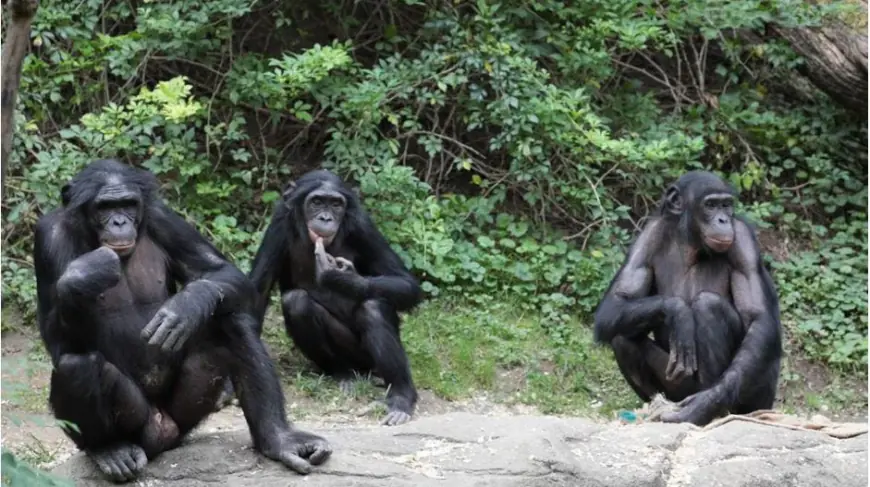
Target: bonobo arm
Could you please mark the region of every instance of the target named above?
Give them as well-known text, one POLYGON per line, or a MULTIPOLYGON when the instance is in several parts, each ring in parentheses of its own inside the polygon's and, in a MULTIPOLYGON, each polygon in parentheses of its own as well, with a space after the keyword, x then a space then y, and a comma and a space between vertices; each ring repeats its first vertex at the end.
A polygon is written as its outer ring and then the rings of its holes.
MULTIPOLYGON (((66 225, 63 210, 57 209, 41 217, 35 226, 34 237, 33 259, 37 288, 37 310, 40 332, 47 349, 55 365, 62 354, 69 351, 73 337, 78 336, 69 327, 81 307, 92 302, 88 297, 96 296, 118 280, 112 276, 120 270, 116 267, 99 265, 92 279, 86 279, 85 273, 91 270, 86 262, 94 257, 84 245, 85 239, 74 234, 74 226, 66 225)), ((100 260, 98 252, 96 261, 100 260)))
POLYGON ((149 212, 147 229, 154 242, 168 254, 171 275, 184 286, 179 292, 168 300, 143 330, 143 337, 148 338, 151 345, 160 345, 165 351, 179 350, 190 336, 215 315, 243 311, 253 311, 251 307, 255 294, 253 287, 244 274, 230 262, 208 241, 179 215, 160 202, 154 202, 149 212))
POLYGON ((258 320, 262 321, 269 305, 271 292, 277 276, 289 273, 291 269, 284 269, 283 265, 285 258, 285 254, 291 245, 288 225, 294 224, 288 219, 288 213, 283 203, 279 203, 274 210, 272 219, 266 230, 261 244, 255 256, 249 276, 257 292, 257 297, 255 308, 258 320))
POLYGON ((778 367, 782 351, 781 327, 779 313, 778 297, 771 278, 764 267, 758 245, 753 231, 745 222, 735 219, 735 241, 730 255, 733 268, 731 276, 731 290, 735 307, 748 330, 730 365, 723 374, 714 389, 721 394, 722 402, 727 406, 734 405, 746 387, 752 387, 754 378, 763 376, 766 371, 772 367, 778 367))
POLYGON ((654 274, 649 262, 658 249, 662 236, 662 223, 657 220, 647 225, 630 250, 622 267, 617 273, 595 313, 594 322, 594 339, 600 343, 609 343, 617 336, 634 336, 648 333, 656 320, 663 319, 665 310, 665 299, 661 296, 650 296, 653 285, 654 274))
POLYGON ((120 280, 121 273, 120 260, 116 252, 106 247, 100 247, 78 257, 67 265, 66 269, 57 281, 56 291, 59 302, 64 306, 73 307, 80 307, 90 302, 108 289, 116 285, 120 280))
POLYGON ((353 244, 359 255, 357 266, 358 273, 347 272, 338 270, 331 270, 324 273, 321 278, 321 284, 334 291, 358 300, 375 299, 383 299, 390 303, 397 311, 409 311, 419 304, 422 299, 422 291, 415 277, 409 272, 400 258, 370 220, 366 220, 370 230, 353 236, 353 244))

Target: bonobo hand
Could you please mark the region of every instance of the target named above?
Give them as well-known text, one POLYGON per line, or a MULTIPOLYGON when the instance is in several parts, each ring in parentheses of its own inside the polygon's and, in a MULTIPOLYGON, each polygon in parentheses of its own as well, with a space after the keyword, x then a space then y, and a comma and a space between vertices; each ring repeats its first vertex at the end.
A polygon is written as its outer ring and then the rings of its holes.
POLYGON ((137 445, 129 443, 120 443, 98 451, 88 451, 88 455, 104 475, 113 481, 119 483, 131 481, 139 475, 147 464, 148 460, 143 449, 137 445))
POLYGON ((299 474, 309 474, 313 466, 320 465, 330 458, 332 451, 331 445, 323 438, 314 434, 299 430, 293 429, 281 434, 276 445, 262 448, 262 453, 267 457, 282 463, 299 474))
POLYGON ((141 337, 148 340, 148 346, 159 347, 165 354, 180 351, 195 330, 196 324, 181 312, 179 299, 177 294, 162 306, 141 332, 141 337))
POLYGON ((663 414, 661 418, 661 422, 675 423, 686 422, 701 426, 705 425, 721 412, 722 395, 719 390, 714 387, 694 394, 686 398, 677 404, 677 410, 663 414))
POLYGON ((693 375, 697 369, 697 364, 695 342, 695 323, 692 311, 681 298, 669 297, 664 303, 666 325, 670 331, 669 338, 670 355, 666 371, 666 377, 668 381, 678 382, 693 375))
POLYGON ((352 273, 356 274, 356 269, 351 261, 342 257, 334 257, 326 252, 322 238, 318 238, 315 243, 315 276, 318 284, 322 284, 324 275, 328 274, 330 271, 334 271, 352 273))
POLYGON ((121 268, 120 259, 116 253, 107 247, 100 247, 92 251, 82 255, 71 262, 59 279, 57 285, 60 293, 69 293, 75 296, 83 296, 90 297, 95 296, 118 284, 121 277, 121 268))

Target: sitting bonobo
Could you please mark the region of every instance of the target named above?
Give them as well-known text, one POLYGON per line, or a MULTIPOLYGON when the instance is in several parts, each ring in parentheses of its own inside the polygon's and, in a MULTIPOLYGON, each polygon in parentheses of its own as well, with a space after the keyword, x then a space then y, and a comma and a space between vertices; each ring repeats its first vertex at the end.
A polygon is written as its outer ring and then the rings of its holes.
POLYGON ((734 191, 717 176, 707 172, 688 172, 667 189, 658 216, 644 228, 612 282, 595 314, 595 336, 597 341, 611 345, 621 372, 630 385, 645 402, 661 391, 670 401, 679 401, 677 410, 663 415, 664 422, 687 422, 703 425, 724 413, 742 414, 771 407, 775 399, 782 351, 778 296, 764 264, 753 229, 741 218, 733 215, 734 191))
POLYGON ((250 276, 260 294, 259 312, 262 320, 275 280, 279 283, 286 330, 300 351, 324 372, 337 378, 343 386, 356 373, 370 372, 383 378, 388 387, 387 402, 388 412, 382 423, 388 425, 402 424, 410 420, 417 398, 407 357, 400 338, 400 311, 409 311, 421 301, 421 288, 365 212, 358 198, 336 174, 320 170, 306 173, 298 181, 289 183, 276 208, 254 261, 250 276))
POLYGON ((75 424, 77 429, 64 428, 68 435, 110 479, 121 482, 136 478, 151 458, 178 445, 189 432, 210 415, 227 379, 232 381, 249 426, 255 448, 267 456, 302 474, 331 457, 331 447, 324 438, 293 428, 286 420, 284 399, 275 370, 257 334, 258 324, 254 307, 256 292, 249 280, 193 228, 159 199, 153 174, 107 159, 91 163, 62 189, 63 207, 43 216, 36 225, 34 259, 37 282, 40 333, 53 363, 49 402, 57 418, 75 424))

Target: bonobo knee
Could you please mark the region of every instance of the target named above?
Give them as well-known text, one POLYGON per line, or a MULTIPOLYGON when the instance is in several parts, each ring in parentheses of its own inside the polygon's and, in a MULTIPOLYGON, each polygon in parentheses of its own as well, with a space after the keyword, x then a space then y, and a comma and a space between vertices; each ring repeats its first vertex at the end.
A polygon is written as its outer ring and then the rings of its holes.
POLYGON ((282 303, 284 310, 292 316, 296 317, 304 315, 308 313, 308 309, 310 302, 310 298, 306 290, 296 289, 283 294, 282 299, 282 303))
POLYGON ((74 381, 84 376, 93 376, 97 374, 101 367, 101 361, 99 356, 94 352, 89 354, 65 354, 61 356, 55 368, 55 372, 63 381, 74 381))
POLYGON ((366 300, 360 305, 358 313, 365 321, 369 323, 373 321, 383 320, 384 318, 382 303, 376 300, 366 300))
POLYGON ((719 294, 707 291, 703 291, 696 296, 692 302, 692 309, 695 311, 706 312, 715 309, 724 303, 724 299, 719 294))

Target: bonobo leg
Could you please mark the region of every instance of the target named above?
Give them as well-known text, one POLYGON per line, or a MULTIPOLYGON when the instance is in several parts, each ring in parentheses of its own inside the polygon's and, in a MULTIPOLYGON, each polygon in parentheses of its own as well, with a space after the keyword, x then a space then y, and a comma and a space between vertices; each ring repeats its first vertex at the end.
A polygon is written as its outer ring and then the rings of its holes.
POLYGON ((114 481, 122 482, 135 479, 147 463, 146 448, 152 447, 147 443, 146 432, 162 429, 161 419, 154 416, 147 400, 136 384, 98 353, 91 353, 86 355, 66 354, 61 357, 52 373, 49 402, 57 418, 75 424, 79 432, 64 428, 68 436, 91 457, 101 471, 114 481), (141 444, 145 440, 145 449, 141 444))
POLYGON ((206 336, 195 338, 196 343, 184 360, 166 412, 177 425, 178 433, 176 443, 166 445, 166 449, 173 448, 177 446, 186 434, 192 430, 213 412, 216 401, 225 391, 229 376, 229 369, 221 364, 221 354, 216 344, 206 336))
POLYGON ((677 382, 666 379, 666 370, 669 359, 669 353, 648 337, 628 338, 621 336, 617 336, 610 342, 620 371, 630 386, 644 402, 649 402, 656 393, 663 393, 670 401, 677 401, 686 397, 695 391, 696 386, 693 380, 687 379, 677 382))
MULTIPOLYGON (((287 423, 284 397, 277 374, 263 344, 257 336, 256 319, 253 314, 238 312, 218 318, 217 328, 213 328, 213 338, 220 345, 206 355, 206 361, 192 364, 209 371, 215 363, 225 364, 228 370, 251 433, 254 447, 267 457, 280 462, 302 475, 309 473, 313 465, 323 464, 331 455, 332 450, 327 441, 321 437, 292 427, 287 423), (213 353, 216 362, 210 360, 213 353)), ((204 398, 203 411, 212 405, 214 397, 204 398)), ((218 392, 222 386, 222 381, 219 377, 214 383, 218 392)))
POLYGON ((360 367, 367 358, 361 351, 361 345, 354 332, 321 305, 312 299, 307 291, 297 289, 283 294, 282 301, 286 330, 302 353, 325 373, 340 380, 352 378, 354 369, 360 367))
POLYGON ((414 386, 407 356, 401 342, 398 329, 399 318, 395 310, 386 303, 376 300, 366 300, 360 307, 354 317, 357 326, 362 332, 362 345, 370 356, 375 372, 383 378, 388 388, 387 397, 388 414, 381 423, 391 426, 404 423, 410 420, 414 410, 418 396, 414 386))
MULTIPOLYGON (((662 415, 663 422, 688 422, 698 425, 705 425, 717 416, 734 409, 733 399, 729 398, 727 392, 715 389, 723 372, 730 366, 734 356, 745 334, 741 319, 731 302, 714 293, 702 291, 690 304, 697 324, 696 331, 696 348, 698 360, 698 372, 696 376, 699 384, 699 392, 680 402, 676 411, 662 415)), ((762 387, 769 384, 763 384, 764 378, 753 377, 746 380, 758 381, 762 387)), ((775 390, 770 392, 771 403, 775 390)))
POLYGON ((700 292, 692 302, 691 307, 697 324, 696 331, 696 348, 698 360, 698 371, 697 376, 700 389, 706 389, 714 385, 730 364, 744 334, 741 319, 733 305, 728 301, 715 293, 709 292, 700 292))

